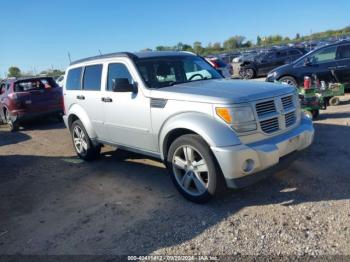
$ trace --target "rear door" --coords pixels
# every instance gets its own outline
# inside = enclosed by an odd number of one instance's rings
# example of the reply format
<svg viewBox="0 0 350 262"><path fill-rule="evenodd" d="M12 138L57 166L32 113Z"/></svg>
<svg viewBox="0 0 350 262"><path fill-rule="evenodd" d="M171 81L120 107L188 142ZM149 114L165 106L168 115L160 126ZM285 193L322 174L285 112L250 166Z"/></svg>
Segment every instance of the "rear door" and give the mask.
<svg viewBox="0 0 350 262"><path fill-rule="evenodd" d="M337 53L337 67L335 71L335 74L338 79L338 81L347 85L349 85L350 83L350 44L346 44L338 46Z"/></svg>
<svg viewBox="0 0 350 262"><path fill-rule="evenodd" d="M102 98L102 92L101 94L103 64L86 65L83 71L82 84L81 98L79 103L87 114L97 135L99 139L104 140L108 137L108 133L105 128L104 123L105 116L103 107Z"/></svg>

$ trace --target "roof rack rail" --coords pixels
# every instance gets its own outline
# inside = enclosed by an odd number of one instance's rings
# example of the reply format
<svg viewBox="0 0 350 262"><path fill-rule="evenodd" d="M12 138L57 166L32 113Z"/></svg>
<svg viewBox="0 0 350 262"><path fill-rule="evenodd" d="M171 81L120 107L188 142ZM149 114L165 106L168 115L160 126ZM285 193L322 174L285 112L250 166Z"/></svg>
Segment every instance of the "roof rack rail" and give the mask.
<svg viewBox="0 0 350 262"><path fill-rule="evenodd" d="M101 55L99 55L82 59L77 60L70 63L70 65L78 64L84 62L92 61L95 60L108 58L121 57L127 57L134 60L135 59L137 59L137 56L132 53L128 52L118 52L116 53L112 53Z"/></svg>

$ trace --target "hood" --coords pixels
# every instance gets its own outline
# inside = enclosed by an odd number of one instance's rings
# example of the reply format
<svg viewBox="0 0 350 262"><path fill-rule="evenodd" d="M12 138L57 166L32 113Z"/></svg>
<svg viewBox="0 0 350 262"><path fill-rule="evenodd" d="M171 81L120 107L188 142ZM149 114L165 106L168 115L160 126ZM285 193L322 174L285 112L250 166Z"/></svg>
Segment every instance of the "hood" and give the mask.
<svg viewBox="0 0 350 262"><path fill-rule="evenodd" d="M172 86L158 89L151 90L150 94L150 98L173 100L191 101L195 102L212 103L244 103L258 100L282 95L294 92L295 88L289 86L256 81L232 80L218 79L220 80L214 80L196 81Z"/></svg>
<svg viewBox="0 0 350 262"><path fill-rule="evenodd" d="M276 72L278 77L286 73L286 72L289 73L289 70L293 68L294 64L292 63L288 63L290 64L286 64L278 67L270 71L269 74Z"/></svg>

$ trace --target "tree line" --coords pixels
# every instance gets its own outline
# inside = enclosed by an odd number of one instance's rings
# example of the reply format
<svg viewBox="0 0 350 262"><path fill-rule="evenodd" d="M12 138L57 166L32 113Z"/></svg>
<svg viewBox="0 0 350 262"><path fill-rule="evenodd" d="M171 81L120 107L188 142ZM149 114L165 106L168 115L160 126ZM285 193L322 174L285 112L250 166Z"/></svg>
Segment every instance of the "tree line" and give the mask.
<svg viewBox="0 0 350 262"><path fill-rule="evenodd" d="M44 76L53 77L55 78L60 76L64 74L65 72L61 70L57 69L50 69L42 71L39 74L35 74L31 72L22 72L20 68L16 66L13 66L8 69L7 77L28 77L37 75L38 76Z"/></svg>
<svg viewBox="0 0 350 262"><path fill-rule="evenodd" d="M330 30L322 32L315 33L301 37L300 33L297 33L294 38L284 37L278 34L274 35L266 36L262 36L258 35L255 42L249 40L244 36L239 35L233 36L223 42L217 42L209 43L204 47L200 41L195 41L192 45L180 42L173 46L166 46L160 45L153 48L155 49L147 48L140 51L186 51L193 52L200 55L204 55L215 54L219 53L226 52L238 51L244 49L255 48L267 46L301 42L313 40L319 40L328 38L333 37L338 37L346 35L350 35L350 26L337 30Z"/></svg>
<svg viewBox="0 0 350 262"><path fill-rule="evenodd" d="M202 55L216 54L224 52L229 52L258 47L284 44L324 39L332 37L338 37L346 35L350 35L350 26L337 30L329 30L322 32L314 33L309 35L301 36L298 32L295 37L291 39L288 37L284 37L278 34L277 35L263 36L258 35L255 42L246 39L246 37L239 35L233 36L223 42L216 42L210 43L204 47L200 41L196 41L191 45L179 42L179 43L173 46L165 46L159 45L153 50L160 51L187 51ZM22 72L17 66L13 66L8 69L7 77L16 77L31 76L36 75L31 72ZM42 75L54 77L57 77L64 74L64 71L57 69L50 69L48 70L42 71L37 75ZM152 51L153 49L147 48L141 51Z"/></svg>

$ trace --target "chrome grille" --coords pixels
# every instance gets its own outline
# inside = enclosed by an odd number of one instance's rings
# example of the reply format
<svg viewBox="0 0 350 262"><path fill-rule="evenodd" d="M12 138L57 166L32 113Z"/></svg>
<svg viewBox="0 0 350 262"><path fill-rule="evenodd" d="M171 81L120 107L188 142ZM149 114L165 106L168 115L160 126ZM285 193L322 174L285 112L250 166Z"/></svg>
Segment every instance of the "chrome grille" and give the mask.
<svg viewBox="0 0 350 262"><path fill-rule="evenodd" d="M288 97L283 97L282 100L281 98L283 107L285 110L288 109L293 108L294 106L293 100L293 96L286 96Z"/></svg>
<svg viewBox="0 0 350 262"><path fill-rule="evenodd" d="M268 114L275 113L276 111L275 103L274 100L269 100L271 101L267 101L259 103L256 104L256 110L259 117L261 117Z"/></svg>
<svg viewBox="0 0 350 262"><path fill-rule="evenodd" d="M287 95L289 96L278 97L269 100L261 101L255 104L255 106L258 122L260 126L261 131L267 134L272 134L279 131L286 129L293 126L297 122L295 102L295 95Z"/></svg>
<svg viewBox="0 0 350 262"><path fill-rule="evenodd" d="M274 118L262 121L260 123L261 128L264 132L269 134L275 132L279 130L279 121L277 117Z"/></svg>
<svg viewBox="0 0 350 262"><path fill-rule="evenodd" d="M287 113L285 116L285 123L286 127L292 126L296 121L295 112L293 111L294 112Z"/></svg>

